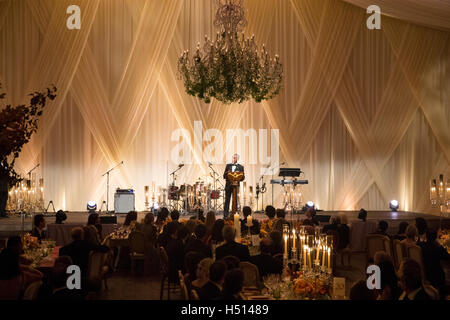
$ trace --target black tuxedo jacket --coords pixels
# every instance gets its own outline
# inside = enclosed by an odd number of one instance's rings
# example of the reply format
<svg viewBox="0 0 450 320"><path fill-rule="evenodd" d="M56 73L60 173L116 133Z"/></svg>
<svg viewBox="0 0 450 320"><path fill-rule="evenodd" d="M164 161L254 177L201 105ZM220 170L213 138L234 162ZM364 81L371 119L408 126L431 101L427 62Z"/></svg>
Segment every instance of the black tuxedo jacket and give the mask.
<svg viewBox="0 0 450 320"><path fill-rule="evenodd" d="M201 288L197 290L197 293L201 301L202 300L213 300L218 298L221 297L221 291L219 287L211 281L209 281Z"/></svg>
<svg viewBox="0 0 450 320"><path fill-rule="evenodd" d="M241 261L249 261L250 257L250 255L248 247L246 246L233 241L234 242L226 243L216 248L216 260L219 260L229 255L235 256L236 257Z"/></svg>
<svg viewBox="0 0 450 320"><path fill-rule="evenodd" d="M232 171L232 168L233 164L227 164L224 172L223 177L226 181L226 187L229 187L230 185L230 184L227 178L227 173L228 171ZM236 164L236 168L235 171L238 172L244 172L244 167L242 165L238 164ZM245 179L245 173L243 179L244 181Z"/></svg>

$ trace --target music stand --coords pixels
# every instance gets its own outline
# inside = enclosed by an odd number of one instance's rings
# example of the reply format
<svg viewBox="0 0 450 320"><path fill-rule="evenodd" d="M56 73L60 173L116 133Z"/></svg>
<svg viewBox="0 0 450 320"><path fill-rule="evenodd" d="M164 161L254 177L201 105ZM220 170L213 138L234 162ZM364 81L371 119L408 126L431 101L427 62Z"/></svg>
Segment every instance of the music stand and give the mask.
<svg viewBox="0 0 450 320"><path fill-rule="evenodd" d="M299 168L280 168L279 175L281 177L299 177L301 173L301 169Z"/></svg>

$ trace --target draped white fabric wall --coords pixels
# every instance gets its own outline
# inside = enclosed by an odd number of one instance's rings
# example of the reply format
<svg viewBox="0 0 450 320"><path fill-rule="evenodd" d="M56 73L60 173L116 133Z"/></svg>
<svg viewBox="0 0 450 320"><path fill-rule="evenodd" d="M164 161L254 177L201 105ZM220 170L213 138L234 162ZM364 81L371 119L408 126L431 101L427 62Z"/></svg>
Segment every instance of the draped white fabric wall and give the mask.
<svg viewBox="0 0 450 320"><path fill-rule="evenodd" d="M325 210L349 210L363 207L373 210L386 210L390 199L398 199L402 210L432 212L428 198L428 180L440 173L450 174L450 38L445 19L435 21L435 29L383 16L381 30L367 30L365 10L344 2L331 0L246 0L249 34L254 33L258 43L266 43L269 51L280 55L285 69L284 88L279 97L267 102L225 106L213 101L209 106L187 95L176 75L178 55L185 49L193 50L203 37L214 33L215 1L191 0L6 0L0 2L0 81L10 103L22 103L29 91L54 84L58 87L58 97L46 111L38 133L21 154L18 166L24 173L40 161L39 175L44 176L46 201L52 199L57 207L69 210L82 210L88 200L102 201L105 196L105 179L100 175L122 159L126 163L111 175L111 187L134 187L137 192L137 209L144 209L144 185L168 183L167 171L174 170L177 164L171 162L171 151L176 143L171 141L172 130L185 127L193 136L194 120L202 121L203 129L216 128L224 133L229 128L280 129L280 160L302 168L310 184L303 188L303 201L312 200ZM65 29L66 9L71 3L80 5L82 12L82 28L78 32ZM177 181L190 183L208 172L206 164L186 165ZM260 174L261 164L249 165L244 162L248 185L254 185ZM417 18L417 23L431 25L424 14ZM414 21L414 11L405 17ZM216 169L221 173L225 165L217 165ZM269 188L265 203L272 197ZM277 206L280 191L276 188Z"/></svg>

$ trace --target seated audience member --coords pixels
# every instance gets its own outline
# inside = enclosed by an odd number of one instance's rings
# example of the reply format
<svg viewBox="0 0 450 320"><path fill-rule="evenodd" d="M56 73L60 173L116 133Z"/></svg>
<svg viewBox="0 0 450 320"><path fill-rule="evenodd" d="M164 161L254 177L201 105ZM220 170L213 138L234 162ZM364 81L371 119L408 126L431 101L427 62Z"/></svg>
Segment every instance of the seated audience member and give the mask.
<svg viewBox="0 0 450 320"><path fill-rule="evenodd" d="M392 261L386 260L376 264L379 266L381 274L381 290L378 291L378 300L398 300L402 292L399 286L397 277L394 265L393 265Z"/></svg>
<svg viewBox="0 0 450 320"><path fill-rule="evenodd" d="M197 274L198 264L207 257L201 253L192 251L185 254L184 265L184 270L185 272L184 277L185 283L189 290L190 290L191 283L197 279Z"/></svg>
<svg viewBox="0 0 450 320"><path fill-rule="evenodd" d="M387 234L388 224L386 221L382 220L380 221L379 221L377 230L376 231L374 234L377 234L387 236L389 237L388 232Z"/></svg>
<svg viewBox="0 0 450 320"><path fill-rule="evenodd" d="M408 247L408 246L412 246L416 245L417 241L417 228L413 225L409 225L406 230L406 237L405 239L401 241L401 243Z"/></svg>
<svg viewBox="0 0 450 320"><path fill-rule="evenodd" d="M109 248L105 246L96 245L91 242L84 239L84 232L81 227L73 228L71 233L73 241L69 244L59 249L59 256L67 256L71 258L72 262L80 267L83 277L87 276L89 260L89 255L91 251L108 252Z"/></svg>
<svg viewBox="0 0 450 320"><path fill-rule="evenodd" d="M46 226L46 222L45 218L43 214L38 214L34 216L34 225L30 236L37 237L39 241L40 242L46 238L46 232L44 229Z"/></svg>
<svg viewBox="0 0 450 320"><path fill-rule="evenodd" d="M165 227L167 223L167 219L169 215L169 210L165 207L163 207L159 209L155 225L157 227L158 233L162 233L164 228Z"/></svg>
<svg viewBox="0 0 450 320"><path fill-rule="evenodd" d="M126 216L123 226L126 227L130 227L130 228L134 226L134 225L137 221L137 212L135 211L129 211Z"/></svg>
<svg viewBox="0 0 450 320"><path fill-rule="evenodd" d="M169 279L173 282L178 282L178 270L184 270L185 248L185 242L188 235L188 229L182 225L178 227L177 232L173 235L171 240L168 243L166 247L166 251L169 258ZM172 222L173 223L176 225L176 223Z"/></svg>
<svg viewBox="0 0 450 320"><path fill-rule="evenodd" d="M415 300L413 301L422 300L431 300L423 287L422 282L421 267L415 260L411 259L407 259L401 263L398 273L399 274L400 282L403 292L400 296L398 300Z"/></svg>
<svg viewBox="0 0 450 320"><path fill-rule="evenodd" d="M170 214L171 219L174 223L175 222L179 223L180 212L177 210L172 210Z"/></svg>
<svg viewBox="0 0 450 320"><path fill-rule="evenodd" d="M243 300L240 294L242 290L244 281L244 272L240 269L236 268L226 272L224 281L223 285L222 294L220 300Z"/></svg>
<svg viewBox="0 0 450 320"><path fill-rule="evenodd" d="M374 290L370 290L367 286L366 280L363 280L356 282L352 287L350 291L350 300L355 301L360 301L375 300Z"/></svg>
<svg viewBox="0 0 450 320"><path fill-rule="evenodd" d="M208 211L206 216L205 225L207 229L207 232L206 237L210 237L211 236L214 224L216 221L215 212L213 211ZM205 242L207 239L208 238L205 238Z"/></svg>
<svg viewBox="0 0 450 320"><path fill-rule="evenodd" d="M365 209L361 208L358 214L358 219L364 222L366 221L367 217L367 211Z"/></svg>
<svg viewBox="0 0 450 320"><path fill-rule="evenodd" d="M145 216L144 221L143 223L139 225L139 230L144 233L147 247L149 246L153 247L156 243L157 237L157 229L154 224L154 216L152 212L148 212Z"/></svg>
<svg viewBox="0 0 450 320"><path fill-rule="evenodd" d="M384 251L379 251L375 253L374 258L374 263L375 265L379 265L380 263L387 262L393 262L392 259L393 258Z"/></svg>
<svg viewBox="0 0 450 320"><path fill-rule="evenodd" d="M267 238L263 238L260 243L260 254L250 258L250 262L258 267L260 277L262 278L270 274L281 274L283 269L283 265L281 261L278 261L273 258L271 254L272 246L273 243L271 239Z"/></svg>
<svg viewBox="0 0 450 320"><path fill-rule="evenodd" d="M6 249L10 250L19 256L19 261L20 265L25 265L27 266L31 264L32 262L33 261L29 260L22 256L24 253L22 238L19 236L13 236L8 238Z"/></svg>
<svg viewBox="0 0 450 320"><path fill-rule="evenodd" d="M192 251L199 252L203 254L207 257L212 257L212 255L211 248L205 244L202 240L206 234L206 226L203 224L198 224L195 228L194 232L195 236L195 238L191 239L186 245L185 249L186 253Z"/></svg>
<svg viewBox="0 0 450 320"><path fill-rule="evenodd" d="M210 244L219 244L223 242L224 241L222 233L225 224L223 219L217 219L213 226L210 242L212 243Z"/></svg>
<svg viewBox="0 0 450 320"><path fill-rule="evenodd" d="M240 260L235 256L229 255L221 259L226 265L228 270L235 269L235 268L239 268Z"/></svg>
<svg viewBox="0 0 450 320"><path fill-rule="evenodd" d="M196 226L199 224L199 221L195 219L189 219L186 223L185 225L188 231L188 236L187 240L186 244L187 243L194 239L194 234Z"/></svg>
<svg viewBox="0 0 450 320"><path fill-rule="evenodd" d="M81 290L77 289L69 289L67 286L67 280L69 276L67 272L67 268L74 263L70 257L66 256L59 256L56 260L54 266L51 271L50 277L51 289L51 294L47 299L60 301L65 300L84 300L84 295ZM83 284L81 284L81 285L83 289Z"/></svg>
<svg viewBox="0 0 450 320"><path fill-rule="evenodd" d="M339 241L339 248L337 249L341 250L345 248L349 245L350 241L350 229L348 225L348 219L346 214L344 213L340 213L339 215L338 213L339 223L337 229L337 231L339 235L340 240Z"/></svg>
<svg viewBox="0 0 450 320"><path fill-rule="evenodd" d="M426 237L427 241L421 245L422 249L423 259L426 278L430 283L430 284L441 292L446 283L445 278L445 273L442 268L441 264L441 260L450 261L450 255L445 248L436 241L437 237L437 231L429 229L426 233Z"/></svg>
<svg viewBox="0 0 450 320"><path fill-rule="evenodd" d="M329 224L325 225L322 230L323 233L326 234L328 230L337 231L338 226L340 222L340 220L338 216L332 215L334 216L330 216Z"/></svg>
<svg viewBox="0 0 450 320"><path fill-rule="evenodd" d="M302 222L303 225L315 226L319 226L319 222L316 216L316 210L312 208L307 208L305 215L306 215L306 220L305 218Z"/></svg>
<svg viewBox="0 0 450 320"><path fill-rule="evenodd" d="M164 232L159 235L157 242L160 247L162 247L166 248L169 241L173 238L177 231L178 227L176 223L171 222L169 223L168 223L166 228L164 228Z"/></svg>
<svg viewBox="0 0 450 320"><path fill-rule="evenodd" d="M209 280L209 273L210 267L213 263L214 261L210 258L205 258L200 261L197 266L196 276L195 280L191 282L191 286L190 289L194 289L198 292Z"/></svg>
<svg viewBox="0 0 450 320"><path fill-rule="evenodd" d="M23 266L21 268L19 261L19 255L11 249L6 248L0 252L0 300L17 300L22 298L25 291L30 284L36 281L40 281L43 277L42 273L32 268Z"/></svg>
<svg viewBox="0 0 450 320"><path fill-rule="evenodd" d="M89 242L93 245L98 247L101 243L101 239L98 227L100 224L100 218L98 214L96 213L91 213L93 214L89 214L87 225L84 229L84 240L88 241Z"/></svg>
<svg viewBox="0 0 450 320"><path fill-rule="evenodd" d="M283 227L285 224L289 225L288 221L285 219L286 213L284 209L277 209L276 212L276 218L274 222L272 230L283 232Z"/></svg>
<svg viewBox="0 0 450 320"><path fill-rule="evenodd" d="M242 210L244 218L241 221L241 233L243 234L247 234L249 229L247 225L247 217L252 215L252 211L250 207L246 206L242 208ZM256 235L260 233L260 226L259 222L255 219L252 219L252 226L250 226L250 231L252 235Z"/></svg>
<svg viewBox="0 0 450 320"><path fill-rule="evenodd" d="M406 239L406 230L408 226L408 222L403 221L403 222L400 223L399 226L397 234L393 236L392 237L393 240L401 240L399 241Z"/></svg>
<svg viewBox="0 0 450 320"><path fill-rule="evenodd" d="M267 207L266 205L265 213L269 219L270 220L274 220L276 215L276 211L274 207L270 205L268 205Z"/></svg>
<svg viewBox="0 0 450 320"><path fill-rule="evenodd" d="M282 254L284 249L283 247L283 243L282 232L277 231L273 231L270 233L270 237L272 241L272 248L271 252L272 256L279 254Z"/></svg>
<svg viewBox="0 0 450 320"><path fill-rule="evenodd" d="M228 255L232 255L237 257L241 261L249 261L250 256L248 247L239 243L235 242L235 230L230 226L225 226L223 229L223 237L226 243L216 248L216 259L219 260L224 257Z"/></svg>
<svg viewBox="0 0 450 320"><path fill-rule="evenodd" d="M218 299L221 295L222 287L227 269L225 262L221 261L216 261L210 266L209 271L209 281L203 286L198 290L196 290L200 300L211 300Z"/></svg>
<svg viewBox="0 0 450 320"><path fill-rule="evenodd" d="M428 228L426 220L423 218L420 217L415 219L415 224L417 229L418 235L417 233L418 238L417 243L418 245L426 241L426 232Z"/></svg>
<svg viewBox="0 0 450 320"><path fill-rule="evenodd" d="M67 218L67 215L66 214L63 210L60 210L56 212L55 223L56 224L63 224L63 220L64 222Z"/></svg>

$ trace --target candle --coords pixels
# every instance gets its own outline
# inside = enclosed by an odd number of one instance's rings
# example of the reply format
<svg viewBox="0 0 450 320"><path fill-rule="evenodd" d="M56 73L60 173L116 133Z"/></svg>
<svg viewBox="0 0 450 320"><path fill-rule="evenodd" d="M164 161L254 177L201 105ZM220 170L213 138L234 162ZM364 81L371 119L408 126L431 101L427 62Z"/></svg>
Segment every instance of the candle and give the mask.
<svg viewBox="0 0 450 320"><path fill-rule="evenodd" d="M322 253L323 251L322 260L322 265L323 269L325 267L326 251L326 247L322 247Z"/></svg>
<svg viewBox="0 0 450 320"><path fill-rule="evenodd" d="M328 253L328 268L331 268L331 259L330 252L330 248L329 246L327 251Z"/></svg>
<svg viewBox="0 0 450 320"><path fill-rule="evenodd" d="M240 239L240 219L239 219L240 217L238 213L237 212L234 216L234 225L236 237L236 239Z"/></svg>
<svg viewBox="0 0 450 320"><path fill-rule="evenodd" d="M311 248L308 248L308 259L309 265L312 269L311 254Z"/></svg>
<svg viewBox="0 0 450 320"><path fill-rule="evenodd" d="M248 227L252 226L252 217L253 216L249 215L247 217L247 226L250 226Z"/></svg>
<svg viewBox="0 0 450 320"><path fill-rule="evenodd" d="M148 205L149 199L149 186L145 186L144 189L145 197L145 201L146 205Z"/></svg>
<svg viewBox="0 0 450 320"><path fill-rule="evenodd" d="M296 247L295 244L296 236L295 229L293 229L293 249L297 248Z"/></svg>
<svg viewBox="0 0 450 320"><path fill-rule="evenodd" d="M307 250L307 246L305 244L303 247L303 259L304 263L303 263L305 267L307 265L307 261L306 256L307 258L307 252L306 254Z"/></svg>
<svg viewBox="0 0 450 320"><path fill-rule="evenodd" d="M318 244L316 248L317 252L316 250L316 261L320 260L319 259L320 245L320 241L319 239Z"/></svg>
<svg viewBox="0 0 450 320"><path fill-rule="evenodd" d="M287 248L287 244L288 236L286 235L284 235L284 255L286 256L288 255Z"/></svg>

